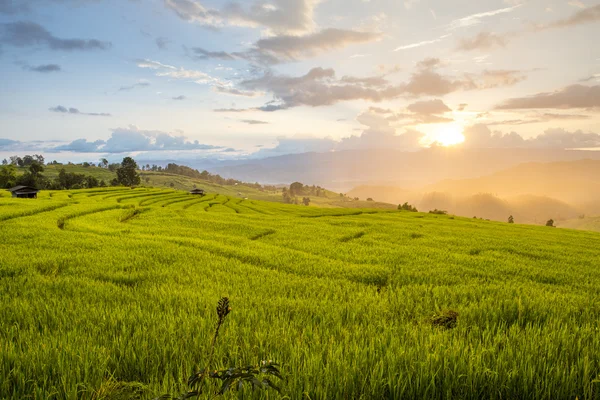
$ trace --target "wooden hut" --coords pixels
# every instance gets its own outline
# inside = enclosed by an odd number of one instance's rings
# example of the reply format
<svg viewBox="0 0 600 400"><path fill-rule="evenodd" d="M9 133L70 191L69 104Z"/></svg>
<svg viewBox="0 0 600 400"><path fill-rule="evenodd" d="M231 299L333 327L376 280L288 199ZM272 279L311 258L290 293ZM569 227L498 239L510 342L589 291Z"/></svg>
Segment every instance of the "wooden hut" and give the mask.
<svg viewBox="0 0 600 400"><path fill-rule="evenodd" d="M12 197L15 198L37 198L37 194L39 193L39 190L33 187L25 186L20 185L22 186L16 186L8 190L12 193Z"/></svg>
<svg viewBox="0 0 600 400"><path fill-rule="evenodd" d="M198 195L203 196L205 193L203 189L194 189L189 192L193 195Z"/></svg>

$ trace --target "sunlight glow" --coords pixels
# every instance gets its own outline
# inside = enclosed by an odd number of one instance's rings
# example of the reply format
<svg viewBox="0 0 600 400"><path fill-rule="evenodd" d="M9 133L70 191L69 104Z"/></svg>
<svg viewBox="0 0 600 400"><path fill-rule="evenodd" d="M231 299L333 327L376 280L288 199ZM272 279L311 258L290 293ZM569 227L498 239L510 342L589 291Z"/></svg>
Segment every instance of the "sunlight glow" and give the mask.
<svg viewBox="0 0 600 400"><path fill-rule="evenodd" d="M451 146L459 144L464 142L465 138L463 134L463 127L459 125L450 124L440 125L440 127L434 135L434 139L439 143L444 146Z"/></svg>

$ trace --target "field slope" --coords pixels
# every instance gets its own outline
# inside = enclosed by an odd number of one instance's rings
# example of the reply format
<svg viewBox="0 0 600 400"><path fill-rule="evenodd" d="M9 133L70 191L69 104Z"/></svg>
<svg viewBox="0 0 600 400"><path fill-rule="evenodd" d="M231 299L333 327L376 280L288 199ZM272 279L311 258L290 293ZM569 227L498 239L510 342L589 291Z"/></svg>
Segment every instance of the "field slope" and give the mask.
<svg viewBox="0 0 600 400"><path fill-rule="evenodd" d="M280 362L286 379L281 393L291 399L482 399L600 399L600 233L490 222L449 216L384 210L304 207L244 199L213 193L200 198L178 190L147 188L112 188L41 193L38 200L0 199L0 398L89 399L113 398L134 387L140 399L184 391L186 378L204 361L214 323L215 303L222 295L230 297L233 310L221 332L215 355L216 367L239 366L270 359ZM431 325L431 317L448 309L458 312L458 323L451 330ZM281 398L271 391L264 398Z"/></svg>

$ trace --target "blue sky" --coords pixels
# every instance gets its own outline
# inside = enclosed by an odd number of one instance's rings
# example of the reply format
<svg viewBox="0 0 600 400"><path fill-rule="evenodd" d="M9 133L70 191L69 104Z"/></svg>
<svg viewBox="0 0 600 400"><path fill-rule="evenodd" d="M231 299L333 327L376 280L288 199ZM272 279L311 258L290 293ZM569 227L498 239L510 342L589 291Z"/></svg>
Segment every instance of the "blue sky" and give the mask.
<svg viewBox="0 0 600 400"><path fill-rule="evenodd" d="M600 47L593 42L600 34L600 2L588 0L451 0L285 0L232 2L197 0L0 0L0 156L29 151L45 152L64 159L83 152L88 159L108 154L148 152L222 158L274 155L306 151L327 151L381 147L413 150L436 143L443 145L494 147L600 147Z"/></svg>

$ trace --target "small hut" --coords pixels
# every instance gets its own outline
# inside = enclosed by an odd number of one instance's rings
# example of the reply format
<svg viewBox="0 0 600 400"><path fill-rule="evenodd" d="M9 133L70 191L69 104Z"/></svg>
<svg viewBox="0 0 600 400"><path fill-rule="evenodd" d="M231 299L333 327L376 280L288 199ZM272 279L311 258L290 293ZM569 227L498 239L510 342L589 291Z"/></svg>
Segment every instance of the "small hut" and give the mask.
<svg viewBox="0 0 600 400"><path fill-rule="evenodd" d="M197 189L197 188L192 190L189 192L193 195L198 195L203 196L205 193L203 189Z"/></svg>
<svg viewBox="0 0 600 400"><path fill-rule="evenodd" d="M37 198L37 193L38 195L39 190L33 187L25 186L16 186L8 190L12 193L12 198Z"/></svg>

